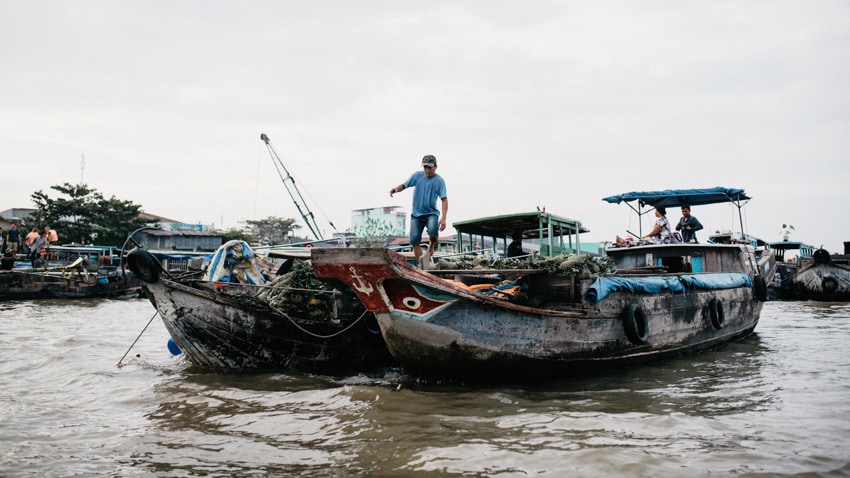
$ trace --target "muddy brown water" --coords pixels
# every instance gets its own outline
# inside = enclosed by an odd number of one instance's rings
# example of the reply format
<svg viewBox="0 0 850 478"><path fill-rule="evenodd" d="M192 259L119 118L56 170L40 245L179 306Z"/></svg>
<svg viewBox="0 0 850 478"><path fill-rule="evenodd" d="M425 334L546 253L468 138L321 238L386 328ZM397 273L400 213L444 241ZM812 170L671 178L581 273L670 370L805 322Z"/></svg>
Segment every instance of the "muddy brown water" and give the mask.
<svg viewBox="0 0 850 478"><path fill-rule="evenodd" d="M850 476L850 305L845 303L768 302L755 333L746 339L694 357L667 361L591 377L521 385L479 386L418 380L399 369L341 378L285 373L250 375L203 373L168 352L168 335L157 316L119 368L116 364L154 314L149 301L126 300L0 302L0 477L68 476L379 476L552 477L575 476Z"/></svg>

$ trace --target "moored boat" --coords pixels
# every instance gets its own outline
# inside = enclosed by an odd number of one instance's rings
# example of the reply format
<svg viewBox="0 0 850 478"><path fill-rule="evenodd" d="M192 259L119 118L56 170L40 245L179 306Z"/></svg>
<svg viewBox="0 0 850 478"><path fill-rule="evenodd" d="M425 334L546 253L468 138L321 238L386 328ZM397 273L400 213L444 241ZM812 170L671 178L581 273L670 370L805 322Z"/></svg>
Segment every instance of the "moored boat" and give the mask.
<svg viewBox="0 0 850 478"><path fill-rule="evenodd" d="M126 271L120 266L120 249L113 247L86 245L65 245L46 248L46 254L36 262L35 268L28 262L17 261L9 264L10 268L0 271L0 301L9 300L26 300L55 298L66 299L137 297L141 291L141 283L133 274Z"/></svg>
<svg viewBox="0 0 850 478"><path fill-rule="evenodd" d="M144 290L161 317L174 342L192 364L204 369L228 371L268 371L292 369L308 372L343 374L371 371L393 364L373 317L343 283L317 280L309 267L310 249L302 247L288 251L269 252L269 256L279 260L278 268L267 278L260 271L256 257L247 243L231 240L216 251L206 271L192 271L176 276L162 269L158 259L144 249L133 249L127 259L129 266L144 282Z"/></svg>
<svg viewBox="0 0 850 478"><path fill-rule="evenodd" d="M578 256L555 256L563 261L558 266L533 269L465 270L448 279L410 266L403 257L385 249L330 249L314 251L313 264L320 277L335 278L348 283L368 309L375 313L388 348L401 365L428 376L453 376L489 380L516 380L587 373L702 351L748 335L756 327L767 289L752 247L745 244L647 244L606 250L616 265L614 273L593 273L606 268L588 268L577 272L569 266ZM731 202L737 205L748 198L742 190L711 189L634 193L605 199L610 202L638 201L640 205L692 205ZM538 226L523 232L538 234L542 244L551 244L554 234L576 236L583 227L575 220L573 226L560 229ZM515 287L490 294L467 282L471 277L508 279ZM577 247L567 247L564 252L577 253Z"/></svg>
<svg viewBox="0 0 850 478"><path fill-rule="evenodd" d="M850 253L830 255L826 249L820 248L814 251L810 258L802 258L799 262L797 271L793 278L793 289L796 298L807 300L826 301L850 301Z"/></svg>
<svg viewBox="0 0 850 478"><path fill-rule="evenodd" d="M788 240L769 243L769 247L774 253L777 263L777 267L772 279L768 281L769 300L790 300L803 299L794 285L794 279L802 262L811 262L815 247L801 242Z"/></svg>

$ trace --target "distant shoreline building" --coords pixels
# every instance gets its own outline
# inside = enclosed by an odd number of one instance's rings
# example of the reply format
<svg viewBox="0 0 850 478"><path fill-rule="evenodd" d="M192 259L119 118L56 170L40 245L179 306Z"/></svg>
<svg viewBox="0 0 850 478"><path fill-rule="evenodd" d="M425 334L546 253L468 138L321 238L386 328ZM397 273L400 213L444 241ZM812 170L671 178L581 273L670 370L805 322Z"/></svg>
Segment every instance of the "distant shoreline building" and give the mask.
<svg viewBox="0 0 850 478"><path fill-rule="evenodd" d="M351 232L359 236L370 235L408 236L407 215L401 206L386 206L372 208L351 210Z"/></svg>
<svg viewBox="0 0 850 478"><path fill-rule="evenodd" d="M178 232L185 232L202 233L209 232L214 230L214 226L197 223L198 224L185 223L175 220L155 215L141 211L138 216L140 218L151 224L158 224L161 229L165 231Z"/></svg>

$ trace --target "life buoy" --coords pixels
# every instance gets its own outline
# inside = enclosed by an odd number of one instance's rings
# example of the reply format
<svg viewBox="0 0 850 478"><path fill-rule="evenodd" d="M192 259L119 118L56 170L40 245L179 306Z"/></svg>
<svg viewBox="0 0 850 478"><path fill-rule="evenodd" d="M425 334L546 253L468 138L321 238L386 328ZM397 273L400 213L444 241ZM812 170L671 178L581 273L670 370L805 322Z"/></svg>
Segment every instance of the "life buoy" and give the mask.
<svg viewBox="0 0 850 478"><path fill-rule="evenodd" d="M146 283L155 283L159 280L159 276L161 268L159 261L150 253L146 250L137 248L129 252L126 260L129 268L134 274Z"/></svg>
<svg viewBox="0 0 850 478"><path fill-rule="evenodd" d="M712 298L709 305L709 311L712 324L716 329L720 329L724 326L725 320L725 314L722 302L716 298Z"/></svg>
<svg viewBox="0 0 850 478"><path fill-rule="evenodd" d="M636 304L631 304L624 310L623 319L623 324L625 333L629 341L636 345L641 345L646 343L648 336L648 320L646 315L642 308Z"/></svg>
<svg viewBox="0 0 850 478"><path fill-rule="evenodd" d="M830 294L835 293L838 289L838 281L833 277L826 277L822 279L822 289L824 293Z"/></svg>
<svg viewBox="0 0 850 478"><path fill-rule="evenodd" d="M753 278L753 288L756 299L762 302L767 301L768 297L768 293L767 284L763 276L758 275Z"/></svg>

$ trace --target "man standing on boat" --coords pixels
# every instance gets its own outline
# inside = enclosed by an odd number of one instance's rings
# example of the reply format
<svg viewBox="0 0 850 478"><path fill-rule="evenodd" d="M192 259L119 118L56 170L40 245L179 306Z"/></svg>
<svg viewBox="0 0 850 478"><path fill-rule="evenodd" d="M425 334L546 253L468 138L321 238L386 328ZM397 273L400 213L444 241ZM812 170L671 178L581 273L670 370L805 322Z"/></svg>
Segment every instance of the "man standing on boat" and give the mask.
<svg viewBox="0 0 850 478"><path fill-rule="evenodd" d="M676 226L676 230L681 232L683 242L688 243L693 242L697 242L695 234L696 231L703 229L702 224L695 217L690 214L690 205L683 205L681 208L682 216Z"/></svg>
<svg viewBox="0 0 850 478"><path fill-rule="evenodd" d="M436 173L437 165L435 155L425 155L422 160L423 171L414 172L406 181L390 190L390 197L410 187L415 187L413 198L410 231L410 241L417 261L424 270L426 268L433 250L437 244L439 231L445 230L448 202L445 182L441 176ZM423 258L421 244L423 229L427 229L430 242L429 248ZM442 201L441 211L437 209L436 204L438 198Z"/></svg>
<svg viewBox="0 0 850 478"><path fill-rule="evenodd" d="M20 233L17 228L16 224L12 224L10 229L7 234L6 239L6 249L11 250L17 254L20 246Z"/></svg>

